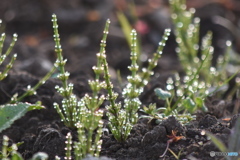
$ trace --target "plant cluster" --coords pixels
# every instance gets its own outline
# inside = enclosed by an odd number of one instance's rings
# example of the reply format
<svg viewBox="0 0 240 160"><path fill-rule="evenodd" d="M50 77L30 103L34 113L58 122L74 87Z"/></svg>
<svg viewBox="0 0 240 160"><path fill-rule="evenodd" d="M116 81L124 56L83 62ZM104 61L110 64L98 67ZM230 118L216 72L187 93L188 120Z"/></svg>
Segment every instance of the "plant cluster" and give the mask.
<svg viewBox="0 0 240 160"><path fill-rule="evenodd" d="M18 146L22 144L21 143L15 144L11 144L13 145L9 146L9 138L7 136L3 136L3 143L2 150L0 152L0 158L3 160L24 160L20 153L17 152ZM39 153L35 153L31 159L32 160L46 160L48 159L48 155L47 154L42 152L37 152ZM10 157L12 158L9 158Z"/></svg>
<svg viewBox="0 0 240 160"><path fill-rule="evenodd" d="M94 156L98 156L101 149L102 140L100 139L102 132L103 123L102 121L103 111L98 109L105 99L105 96L99 96L100 90L106 87L105 82L100 82L100 76L103 71L102 62L106 57L104 56L105 52L105 45L110 21L108 20L105 27L104 34L103 38L100 45L100 52L96 54L98 59L97 66L92 67L96 76L94 80L89 80L89 84L92 90L92 95L87 94L79 100L75 94L74 96L73 89L74 85L72 83L68 83L69 72L65 72L65 64L67 60L63 60L62 51L60 43L60 38L58 30L57 18L55 14L52 17L52 19L54 32L55 50L57 54L57 60L55 66L59 71L57 78L62 81L62 86L56 86L57 91L63 96L62 104L60 105L54 102L54 106L61 118L65 125L71 128L77 128L78 136L78 141L73 143L74 153L74 157L76 160L84 158L88 153ZM65 159L71 159L72 157L71 153L72 145L71 135L70 132L67 136L66 147L66 155Z"/></svg>
<svg viewBox="0 0 240 160"><path fill-rule="evenodd" d="M61 86L56 86L56 89L63 98L61 104L54 103L55 108L64 124L69 128L77 130L78 140L73 142L71 132L66 135L66 152L65 159L74 159L79 160L84 158L88 154L95 156L99 156L102 142L101 138L103 127L103 120L102 122L103 111L99 108L106 99L110 103L106 107L109 120L109 128L115 139L120 142L124 142L128 137L134 124L136 124L139 118L137 113L142 104L139 98L150 78L154 74L153 70L156 66L161 55L166 42L170 33L170 29L166 29L157 50L149 60L147 68L141 68L138 63L140 56L136 30L132 30L128 40L131 45L131 51L130 58L132 64L128 67L132 74L127 77L127 85L122 89L123 102L117 102L118 94L114 91L106 57L106 50L105 50L110 21L111 20L107 20L100 45L100 51L96 54L97 58L97 65L92 67L95 74L94 79L88 81L90 87L92 92L79 99L73 92L74 85L68 82L70 73L65 70L65 65L67 60L63 58L58 29L57 18L54 13L52 17L55 46L55 51L57 55L57 59L51 71L41 80L34 86L29 86L26 93L18 97L18 95L13 96L11 103L15 103L20 101L25 97L36 93L37 88L43 84L57 69L58 73L57 78L62 82ZM158 97L166 101L165 106L157 108L156 104L151 104L143 107L143 111L148 115L141 118L164 119L170 115L174 115L181 123L186 123L195 118L192 114L198 109L208 111L204 104L205 97L212 93L208 88L214 88L213 91L217 89L228 82L230 78L224 81L227 76L226 72L219 74L225 70L227 61L227 57L221 57L216 67L212 67L212 60L213 48L211 45L212 36L209 32L200 44L199 39L199 24L200 20L197 18L192 21L194 10L188 11L184 2L180 0L170 0L171 8L173 13L172 18L175 25L175 30L176 40L178 44L177 52L185 74L181 78L178 73L168 79L166 89L156 88L155 92ZM0 108L0 131L10 126L13 121L19 118L29 110L39 108L34 105L23 103L17 103L17 105L6 105ZM1 159L8 160L11 155L13 160L22 160L21 155L17 152L17 145L8 148L8 138L4 136L3 148L1 154ZM2 64L11 51L17 37L15 34L11 45L4 55L2 54L3 44L5 37L4 33L0 38L0 64ZM176 132L172 130L172 135L168 136L167 147L163 155L169 150L169 144L183 138L182 136L176 136ZM0 73L0 80L5 78L17 55L14 55L4 71ZM47 159L47 155L38 152L33 158ZM1 119L5 115L13 120L9 123L5 120ZM107 96L99 94L102 89L107 90ZM100 80L103 74L104 81ZM57 155L55 159L60 159ZM201 55L198 54L200 49ZM11 111L16 110L16 113Z"/></svg>
<svg viewBox="0 0 240 160"><path fill-rule="evenodd" d="M0 38L0 65L4 64L3 63L9 55L11 52L17 40L17 36L18 36L17 34L13 34L13 38L11 43L10 44L10 45L6 51L4 55L3 52L3 46L6 36L5 32L4 34L3 32ZM4 70L0 72L0 80L2 80L8 75L8 71L12 68L14 61L16 60L17 54L14 54L11 58L10 62L6 65L5 69L2 69ZM2 22L0 19L0 27Z"/></svg>
<svg viewBox="0 0 240 160"><path fill-rule="evenodd" d="M30 86L28 91L24 94L18 97L18 95L13 96L10 103L8 104L0 105L0 132L9 127L10 127L13 122L18 119L22 117L28 111L36 109L41 109L43 108L40 103L35 104L23 103L19 102L28 95L33 94L40 85L42 83L40 83L33 88L33 90ZM6 34L2 33L0 37L0 65L4 66L4 63L7 57L9 57L12 50L17 40L17 34L13 34L13 37L11 42L9 46L4 53L4 43L6 38ZM17 54L15 54L10 58L10 60L7 64L7 61L4 68L0 71L0 81L7 77L9 71L12 67L15 60L16 60ZM2 22L0 19L0 26ZM15 104L10 104L13 103Z"/></svg>
<svg viewBox="0 0 240 160"><path fill-rule="evenodd" d="M193 20L194 9L187 10L186 8L185 1L175 0L170 1L171 6L173 23L175 26L174 32L176 36L176 40L178 47L176 50L182 67L184 71L185 75L181 76L177 73L175 73L174 77L169 77L166 83L167 83L166 90L158 88L155 91L157 95L161 99L166 100L166 108L164 114L167 116L174 113L174 112L188 114L188 113L192 114L198 109L206 112L207 108L204 103L206 97L214 93L221 87L227 84L229 80L233 78L234 75L227 79L226 66L228 60L227 53L225 57L219 57L219 59L216 67L212 66L213 47L211 46L212 36L210 32L201 40L199 40L199 28L200 18L194 18ZM229 45L229 41L227 44Z"/></svg>
<svg viewBox="0 0 240 160"><path fill-rule="evenodd" d="M180 76L179 73L175 73L173 77L169 77L166 83L166 89L156 88L155 92L159 99L165 100L165 106L163 107L157 108L155 104L152 104L147 107L145 105L142 110L147 114L140 117L142 118L158 119L160 120L164 119L171 115L175 116L178 120L184 124L194 119L196 115L192 115L198 110L207 111L207 108L204 103L206 97L224 89L227 88L227 83L238 73L236 73L229 78L227 78L227 74L226 67L229 61L229 57L227 53L223 56L219 56L216 66L212 66L212 58L214 49L211 45L212 39L212 34L209 32L203 39L199 39L199 34L200 18L193 18L195 9L187 10L185 1L179 0L170 0L170 5L172 13L172 20L175 28L174 32L178 46L176 50L179 60L184 72L184 76ZM227 40L226 44L230 49L231 43Z"/></svg>
<svg viewBox="0 0 240 160"><path fill-rule="evenodd" d="M137 122L138 118L137 112L140 108L141 104L139 97L143 90L144 86L148 83L149 79L153 74L152 70L156 67L158 60L161 56L163 48L168 37L170 33L170 29L166 29L161 42L160 42L156 53L154 53L152 58L148 60L149 63L147 68L142 68L141 72L139 69L137 51L137 43L136 39L137 35L135 30L132 30L131 35L131 60L132 64L128 67L131 72L131 75L127 77L128 82L123 90L123 99L124 97L123 107L120 103L116 103L116 99L118 95L113 91L113 87L110 81L110 76L108 70L108 66L106 60L104 62L105 74L104 72L106 82L107 84L107 88L109 96L110 105L106 107L108 111L109 123L110 129L114 136L116 140L121 141L121 142L126 140L134 124Z"/></svg>

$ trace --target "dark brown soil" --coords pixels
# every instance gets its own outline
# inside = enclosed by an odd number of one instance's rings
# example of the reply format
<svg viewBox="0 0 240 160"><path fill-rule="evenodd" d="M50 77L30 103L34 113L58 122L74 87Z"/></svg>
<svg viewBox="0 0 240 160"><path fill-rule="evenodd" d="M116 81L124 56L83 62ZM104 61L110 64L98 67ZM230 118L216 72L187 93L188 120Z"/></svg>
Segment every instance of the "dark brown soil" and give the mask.
<svg viewBox="0 0 240 160"><path fill-rule="evenodd" d="M19 53L17 60L7 78L0 82L0 104L6 104L14 94L22 95L26 90L27 86L36 84L42 76L46 74L52 66L56 58L54 51L54 42L52 37L51 14L56 13L58 17L62 45L64 52L64 57L68 60L66 68L71 74L70 81L75 84L74 93L81 98L85 93L91 92L87 80L93 78L92 66L96 63L95 55L98 51L104 25L107 18L112 20L107 46L108 61L110 66L113 81L118 87L117 76L117 70L121 71L123 80L129 72L127 67L130 63L128 46L115 15L117 9L124 10L126 6L119 1L103 0L72 0L67 1L47 0L38 1L34 0L0 0L0 18L3 22L7 36L6 47L11 39L10 35L16 32L20 36L13 52ZM204 133L207 131L213 133L227 145L233 127L239 112L239 100L235 98L230 101L225 100L229 93L227 92L221 97L209 97L206 102L209 112L207 113L197 112L197 119L184 126L173 117L164 120L159 123L148 123L149 119L140 119L133 128L127 141L122 143L117 142L109 132L105 132L102 137L103 141L101 155L109 158L121 160L144 160L175 159L173 155L168 151L164 157L160 158L167 146L168 136L172 134L172 130L177 130L177 136L185 136L180 140L170 144L169 148L176 154L180 153L180 159L204 160L217 159L224 159L224 157L210 157L210 151L219 151ZM55 85L61 85L60 81L52 78L37 90L37 94L26 98L22 101L32 103L40 101L47 109L30 111L25 116L18 120L9 128L0 133L0 140L3 135L7 135L12 143L25 142L19 146L19 151L25 159L30 159L35 152L46 152L51 160L57 155L63 159L65 155L65 136L70 131L74 136L77 131L65 127L53 106L54 101L60 103L62 98L55 90ZM227 40L232 40L234 49L240 52L240 45L236 35L232 34L232 30L220 24L216 24L213 20L213 16L220 16L228 19L238 28L240 11L223 3L217 3L203 4L196 0L188 5L199 7L196 13L201 19L201 37L210 29L213 33L213 44L215 48L213 66L217 57L225 52L226 46L221 44ZM142 10L138 11L140 23L136 23L131 19L141 34L143 55L143 66L146 65L146 56L150 56L156 48L164 29L172 26L166 11L168 7L166 1L158 1L154 5L158 9L153 9L146 13ZM154 75L141 96L142 104L157 103L159 107L164 103L158 99L154 93L154 88L164 86L166 80L174 70L182 72L175 51L176 44L173 33L169 39L161 59ZM137 7L149 7L146 1L137 1ZM230 121L223 121L222 118L230 118ZM144 21L145 29L141 28Z"/></svg>

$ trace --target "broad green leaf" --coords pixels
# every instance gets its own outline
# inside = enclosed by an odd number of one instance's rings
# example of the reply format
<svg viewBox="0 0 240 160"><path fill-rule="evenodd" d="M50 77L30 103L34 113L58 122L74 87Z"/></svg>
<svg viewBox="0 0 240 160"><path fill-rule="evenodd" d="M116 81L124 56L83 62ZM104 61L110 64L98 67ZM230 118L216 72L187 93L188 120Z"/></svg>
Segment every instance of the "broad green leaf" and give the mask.
<svg viewBox="0 0 240 160"><path fill-rule="evenodd" d="M25 115L26 112L31 110L38 109L42 109L45 107L38 105L37 105L26 103L20 103L16 104L11 104L1 105L0 108L0 132L9 127L10 127L13 122L18 119Z"/></svg>
<svg viewBox="0 0 240 160"><path fill-rule="evenodd" d="M166 100L166 99L171 97L171 93L167 91L161 89L161 88L157 88L153 91L155 91L155 93L160 99L165 100Z"/></svg>
<svg viewBox="0 0 240 160"><path fill-rule="evenodd" d="M24 160L20 153L15 153L13 154L12 155L11 160Z"/></svg>
<svg viewBox="0 0 240 160"><path fill-rule="evenodd" d="M197 107L203 111L206 112L208 111L208 109L205 105L204 103L204 99L199 97L196 97L195 100Z"/></svg>
<svg viewBox="0 0 240 160"><path fill-rule="evenodd" d="M184 107L191 113L193 113L194 112L196 108L196 104L195 103L191 98L187 97L183 102Z"/></svg>

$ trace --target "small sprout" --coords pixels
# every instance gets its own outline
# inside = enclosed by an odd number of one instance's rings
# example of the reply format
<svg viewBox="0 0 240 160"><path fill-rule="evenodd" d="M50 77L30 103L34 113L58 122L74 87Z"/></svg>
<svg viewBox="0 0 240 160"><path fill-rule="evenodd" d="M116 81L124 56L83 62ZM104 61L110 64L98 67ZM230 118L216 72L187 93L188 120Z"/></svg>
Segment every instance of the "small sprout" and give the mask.
<svg viewBox="0 0 240 160"><path fill-rule="evenodd" d="M178 131L172 130L172 134L171 135L167 135L168 138L170 138L167 142L167 146L163 154L160 156L161 158L165 156L167 152L167 151L169 148L169 144L175 142L179 141L180 140L186 138L183 136L176 136L177 132Z"/></svg>

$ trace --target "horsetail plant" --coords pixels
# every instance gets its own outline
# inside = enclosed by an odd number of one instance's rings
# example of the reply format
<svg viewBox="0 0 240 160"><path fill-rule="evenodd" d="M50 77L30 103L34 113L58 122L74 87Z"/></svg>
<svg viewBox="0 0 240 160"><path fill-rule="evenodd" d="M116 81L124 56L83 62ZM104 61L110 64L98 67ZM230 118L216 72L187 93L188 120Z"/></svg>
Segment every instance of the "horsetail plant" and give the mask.
<svg viewBox="0 0 240 160"><path fill-rule="evenodd" d="M55 65L43 78L42 77L40 81L39 79L39 82L35 85L33 87L29 85L27 87L27 91L21 95L19 97L17 94L12 97L10 103L14 103L22 101L25 97L36 94L37 89L42 85L52 76L56 69Z"/></svg>
<svg viewBox="0 0 240 160"><path fill-rule="evenodd" d="M62 82L62 87L58 86L56 86L56 88L58 91L64 98L62 102L62 110L60 107L57 103L54 103L54 107L55 107L62 120L66 126L73 128L75 127L76 119L76 114L74 113L77 113L76 106L77 104L75 95L72 94L73 88L73 84L68 84L68 82L67 81L70 74L70 73L65 71L65 65L67 60L64 60L62 54L62 50L60 42L60 37L58 31L58 29L57 18L55 14L52 17L53 27L54 31L55 51L57 54L57 59L55 63L55 67L58 68L59 72L58 77Z"/></svg>
<svg viewBox="0 0 240 160"><path fill-rule="evenodd" d="M18 146L22 144L23 142L15 144L15 143L10 146L9 145L9 138L7 136L3 136L3 143L2 150L0 152L0 158L3 160L24 160L24 159L20 153L18 151L17 153ZM46 160L48 159L48 155L46 153L40 152L36 152L38 153L35 153L31 159L32 160Z"/></svg>
<svg viewBox="0 0 240 160"><path fill-rule="evenodd" d="M22 101L23 99L24 98L31 95L36 94L36 90L49 79L54 72L55 72L56 68L54 66L36 85L32 87L31 85L27 86L27 91L23 94L19 96L16 94L12 96L10 102L8 103L16 103ZM4 55L3 52L3 45L5 41L6 37L5 33L2 33L1 37L0 35L0 66L10 54L17 40L18 35L17 34L13 34L13 38L8 48L5 53ZM14 54L11 58L10 62L8 63L3 71L0 71L0 81L7 77L9 70L12 68L13 64L17 57L17 54ZM0 26L2 21L0 19Z"/></svg>
<svg viewBox="0 0 240 160"><path fill-rule="evenodd" d="M131 70L132 75L127 77L128 83L123 90L123 96L124 100L123 109L121 109L121 103L116 103L116 99L118 94L113 91L113 88L108 70L108 65L105 58L103 62L105 79L107 86L108 93L110 104L111 105L107 106L108 112L107 114L109 118L109 123L110 129L114 136L116 140L121 142L126 140L129 135L133 125L137 122L138 118L137 112L141 105L141 101L139 99L140 95L143 91L144 86L148 83L150 76L153 75L152 69L156 67L158 60L161 56L163 48L168 37L170 33L170 29L166 29L163 37L160 43L156 53L154 53L153 58L148 60L149 64L147 68L143 68L141 72L139 71L137 51L137 42L136 40L137 34L135 30L132 30L131 35L131 58L132 63L129 67L130 72Z"/></svg>
<svg viewBox="0 0 240 160"><path fill-rule="evenodd" d="M106 59L105 52L106 41L108 33L109 28L110 20L107 20L104 30L103 35L103 37L100 44L100 49L99 53L96 54L97 58L97 66L93 66L93 69L95 73L95 80L89 80L89 84L91 89L92 89L92 97L87 94L80 100L81 112L83 114L77 115L82 118L76 124L77 129L78 127L78 142L74 142L74 147L75 159L79 160L83 158L88 154L98 157L101 150L101 148L102 140L100 140L102 133L102 131L103 123L101 119L103 115L103 112L99 108L102 103L106 99L105 96L98 96L100 90L106 88L106 84L104 81L100 82L100 75L104 72L104 68L102 65L104 60ZM95 135L93 134L96 133ZM92 137L95 136L94 138Z"/></svg>
<svg viewBox="0 0 240 160"><path fill-rule="evenodd" d="M22 157L17 151L18 148L16 144L11 144L13 145L9 147L9 138L7 136L3 136L3 142L2 149L0 153L0 158L3 160L10 160L9 156L10 157L11 156L12 158L10 159L18 158L20 160L24 159Z"/></svg>
<svg viewBox="0 0 240 160"><path fill-rule="evenodd" d="M13 34L13 38L10 44L10 45L4 55L3 52L3 46L6 36L5 32L4 34L3 32L0 38L0 66L4 61L7 57L8 57L12 50L17 40L18 35L17 34ZM14 61L16 60L17 54L14 54L11 59L9 63L6 66L4 70L0 72L0 80L3 80L8 75L8 71L12 68ZM0 20L0 24L1 26L1 22Z"/></svg>
<svg viewBox="0 0 240 160"><path fill-rule="evenodd" d="M25 113L31 110L38 109L43 109L44 107L40 104L36 104L22 103L18 101L14 101L13 104L8 104L0 105L0 132L1 132L11 126L12 123L16 120L20 118L25 115ZM17 40L17 34L13 34L13 37L8 48L6 50L4 54L3 51L3 46L6 38L6 34L4 33L2 33L0 37L0 65L2 65L6 59L10 54ZM7 77L9 71L13 66L14 61L16 60L17 54L14 54L11 58L10 60L11 61L6 64L5 68L0 71L0 81ZM15 97L14 95L11 100L12 100L17 97L17 93ZM2 22L0 19L0 26Z"/></svg>
<svg viewBox="0 0 240 160"><path fill-rule="evenodd" d="M89 80L89 84L92 90L92 95L85 94L85 96L79 100L77 98L73 93L73 84L68 84L68 78L70 74L65 71L65 67L66 60L63 61L62 52L58 30L57 19L55 13L52 17L54 32L54 39L56 44L55 49L58 59L56 63L55 62L55 67L59 69L60 73L59 72L58 77L62 82L62 87L56 85L56 88L63 97L62 106L54 102L54 107L55 107L65 125L71 128L77 128L78 136L78 141L74 142L73 144L74 152L74 158L77 160L83 159L88 153L94 156L98 156L101 149L102 142L100 139L102 132L103 123L102 121L103 111L98 109L105 99L105 96L98 96L101 89L105 88L105 82L100 82L100 76L103 71L102 61L106 58L105 56L105 46L109 25L110 21L108 20L105 27L104 31L104 35L100 45L100 51L97 55L97 66L94 66L93 69L96 75L95 80ZM67 144L66 159L71 159L71 148L69 145L73 143L67 140ZM70 134L67 138L69 139Z"/></svg>
<svg viewBox="0 0 240 160"><path fill-rule="evenodd" d="M71 154L72 148L72 136L70 132L69 132L66 137L66 142L65 140L66 148L65 146L66 154L64 158L66 160L71 160L72 158Z"/></svg>
<svg viewBox="0 0 240 160"><path fill-rule="evenodd" d="M208 33L200 42L199 37L199 32L200 18L193 18L195 10L193 9L187 10L186 6L185 1L177 0L170 0L170 4L172 12L172 18L175 28L174 32L176 36L176 41L178 45L176 50L178 54L179 59L185 74L183 77L180 77L178 73L175 74L174 79L171 77L167 80L167 84L166 88L168 93L169 91L172 96L166 100L168 100L165 112L166 116L170 115L177 110L177 112L183 111L186 113L194 113L198 108L204 111L208 111L204 104L205 98L214 91L221 86L227 83L232 77L224 81L222 77L226 78L225 64L226 60L219 61L217 69L212 66L212 57L214 49L211 45L212 38L212 34ZM210 92L209 88L216 88L211 91ZM201 55L198 54L200 49Z"/></svg>

